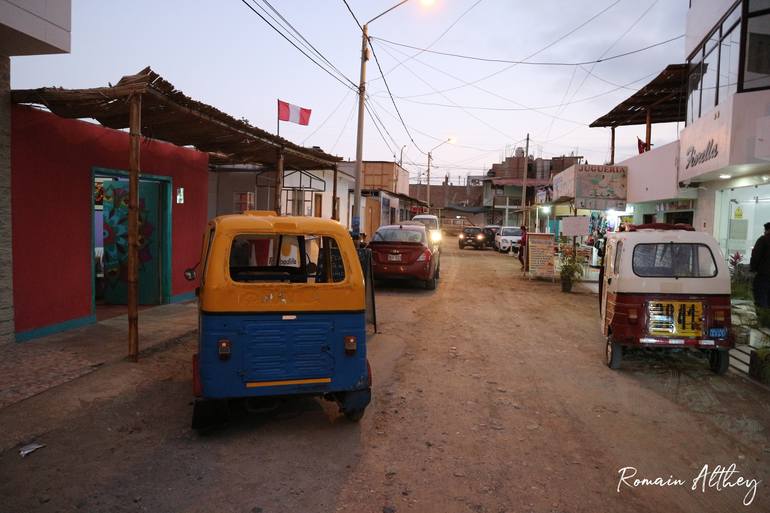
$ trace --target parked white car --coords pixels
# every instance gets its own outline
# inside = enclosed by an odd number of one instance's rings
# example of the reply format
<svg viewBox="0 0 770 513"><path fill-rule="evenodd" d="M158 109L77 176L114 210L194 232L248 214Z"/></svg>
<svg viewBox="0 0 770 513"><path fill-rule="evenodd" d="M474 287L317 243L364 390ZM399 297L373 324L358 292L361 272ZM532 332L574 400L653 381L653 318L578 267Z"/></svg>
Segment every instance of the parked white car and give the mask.
<svg viewBox="0 0 770 513"><path fill-rule="evenodd" d="M503 226L496 235L494 245L496 250L500 252L508 252L512 250L518 251L522 235L522 232L520 228L515 226Z"/></svg>

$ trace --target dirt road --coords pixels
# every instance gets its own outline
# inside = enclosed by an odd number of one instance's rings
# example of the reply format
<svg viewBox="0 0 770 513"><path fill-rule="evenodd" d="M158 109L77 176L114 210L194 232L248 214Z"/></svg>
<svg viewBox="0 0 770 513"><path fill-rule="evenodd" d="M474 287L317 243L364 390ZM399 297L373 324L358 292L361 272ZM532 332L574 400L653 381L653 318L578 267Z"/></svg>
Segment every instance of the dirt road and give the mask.
<svg viewBox="0 0 770 513"><path fill-rule="evenodd" d="M203 438L189 430L191 411L190 359L195 340L187 339L136 364L118 363L0 411L0 511L172 512L497 512L697 512L770 511L770 393L734 374L716 378L699 358L638 357L626 362L619 373L603 366L604 345L598 326L595 295L560 293L557 284L522 280L516 259L489 251L457 250L455 240L446 241L438 290L392 285L378 291L380 333L371 338L369 349L374 375L374 400L360 424L347 423L332 404L314 400L293 400L274 412L235 419L228 428ZM744 478L760 480L750 506L742 506L750 486L690 488L704 466L734 465ZM636 467L636 478L682 479L683 485L630 487L619 483L619 469ZM47 446L21 459L17 443L33 438Z"/></svg>

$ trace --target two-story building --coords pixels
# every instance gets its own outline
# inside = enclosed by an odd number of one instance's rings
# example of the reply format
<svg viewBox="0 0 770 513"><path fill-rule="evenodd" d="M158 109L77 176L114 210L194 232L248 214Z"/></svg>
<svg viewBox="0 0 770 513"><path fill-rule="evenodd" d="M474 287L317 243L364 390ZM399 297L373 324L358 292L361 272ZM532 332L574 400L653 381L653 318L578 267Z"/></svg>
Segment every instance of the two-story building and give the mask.
<svg viewBox="0 0 770 513"><path fill-rule="evenodd" d="M748 254L770 218L770 3L766 0L692 0L687 16L684 63L671 65L647 86L591 125L610 127L614 136L615 126L647 123L645 153L619 163L628 167L628 201L634 205L638 221L691 222L696 229L713 233L726 254ZM678 140L652 150L649 144L651 123L685 121Z"/></svg>

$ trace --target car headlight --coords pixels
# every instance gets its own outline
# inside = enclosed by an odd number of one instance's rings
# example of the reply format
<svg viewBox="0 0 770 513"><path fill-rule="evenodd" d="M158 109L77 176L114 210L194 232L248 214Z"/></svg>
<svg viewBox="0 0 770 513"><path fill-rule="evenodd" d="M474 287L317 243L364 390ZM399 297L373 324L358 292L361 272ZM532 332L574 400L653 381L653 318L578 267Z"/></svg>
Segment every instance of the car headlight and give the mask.
<svg viewBox="0 0 770 513"><path fill-rule="evenodd" d="M477 240L482 240L484 239L484 235L480 234L476 236Z"/></svg>
<svg viewBox="0 0 770 513"><path fill-rule="evenodd" d="M462 234L459 234L459 238L462 239L466 238L465 237L464 234L460 233Z"/></svg>
<svg viewBox="0 0 770 513"><path fill-rule="evenodd" d="M433 242L440 242L442 239L442 235L440 230L432 230L430 233L430 237Z"/></svg>

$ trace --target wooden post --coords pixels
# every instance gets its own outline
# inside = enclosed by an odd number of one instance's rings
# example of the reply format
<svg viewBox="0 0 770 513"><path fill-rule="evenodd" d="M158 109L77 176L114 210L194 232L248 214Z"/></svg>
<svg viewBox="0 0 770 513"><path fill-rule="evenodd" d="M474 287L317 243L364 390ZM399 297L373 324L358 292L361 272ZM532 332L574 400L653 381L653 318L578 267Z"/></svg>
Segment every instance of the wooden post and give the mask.
<svg viewBox="0 0 770 513"><path fill-rule="evenodd" d="M610 161L610 165L614 165L615 163L615 126L611 126L611 150Z"/></svg>
<svg viewBox="0 0 770 513"><path fill-rule="evenodd" d="M139 225L138 206L138 197L140 166L141 120L141 94L133 94L129 100L129 202L128 225L128 270L127 274L128 288L128 353L129 359L135 362L138 360L138 232Z"/></svg>
<svg viewBox="0 0 770 513"><path fill-rule="evenodd" d="M651 147L651 110L648 108L646 112L646 134L645 151L650 151Z"/></svg>
<svg viewBox="0 0 770 513"><path fill-rule="evenodd" d="M339 201L337 188L338 174L338 169L337 165L334 165L333 170L333 189L332 212L332 219L339 221L340 220L339 211Z"/></svg>
<svg viewBox="0 0 770 513"><path fill-rule="evenodd" d="M283 149L282 147L278 149L278 156L276 166L275 191L274 192L274 209L277 215L281 215L281 205L283 184L284 166L284 160Z"/></svg>

